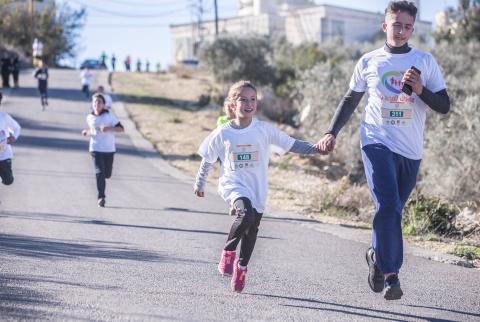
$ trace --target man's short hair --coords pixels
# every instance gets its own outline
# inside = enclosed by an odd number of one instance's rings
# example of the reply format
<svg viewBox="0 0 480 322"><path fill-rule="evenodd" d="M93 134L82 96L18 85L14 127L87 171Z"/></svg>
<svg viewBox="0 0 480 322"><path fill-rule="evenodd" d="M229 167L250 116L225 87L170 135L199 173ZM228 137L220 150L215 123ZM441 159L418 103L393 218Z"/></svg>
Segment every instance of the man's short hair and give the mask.
<svg viewBox="0 0 480 322"><path fill-rule="evenodd" d="M414 18L415 21L417 13L418 10L414 3L410 1L404 0L400 0L402 1L390 1L386 9L385 10L385 15L392 13L404 12L408 14Z"/></svg>

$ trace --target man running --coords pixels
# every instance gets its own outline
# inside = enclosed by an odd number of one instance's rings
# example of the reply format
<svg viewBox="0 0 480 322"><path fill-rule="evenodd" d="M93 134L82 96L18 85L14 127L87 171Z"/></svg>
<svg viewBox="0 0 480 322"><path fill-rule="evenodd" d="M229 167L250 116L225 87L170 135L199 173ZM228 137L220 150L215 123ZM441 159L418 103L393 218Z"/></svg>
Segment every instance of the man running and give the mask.
<svg viewBox="0 0 480 322"><path fill-rule="evenodd" d="M386 8L382 29L386 36L386 42L383 47L362 56L355 67L350 83L348 91L339 105L332 120L328 131L318 144L319 150L327 153L333 151L338 133L350 118L366 91L366 112L361 125L361 137L362 157L367 181L376 210L373 221L372 241L366 255L369 268L368 286L375 292L383 292L384 298L388 300L400 299L403 294L398 276L403 261L402 210L415 185L423 151L423 136L427 107L445 115L450 110L450 103L441 71L433 56L409 46L408 41L413 33L417 9L414 4L408 1L391 1Z"/></svg>

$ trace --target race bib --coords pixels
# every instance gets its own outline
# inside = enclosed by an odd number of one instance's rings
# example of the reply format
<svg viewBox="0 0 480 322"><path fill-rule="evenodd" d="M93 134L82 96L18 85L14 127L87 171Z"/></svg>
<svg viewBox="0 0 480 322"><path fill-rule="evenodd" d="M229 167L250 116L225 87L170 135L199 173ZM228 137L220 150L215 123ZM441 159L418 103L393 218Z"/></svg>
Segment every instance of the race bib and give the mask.
<svg viewBox="0 0 480 322"><path fill-rule="evenodd" d="M410 108L382 108L381 113L382 111L382 124L385 126L411 127L413 123L413 110Z"/></svg>
<svg viewBox="0 0 480 322"><path fill-rule="evenodd" d="M242 145L236 145L231 153L230 152L229 158L231 170L235 170L253 168L257 166L259 159L259 155L258 150L255 145L244 144Z"/></svg>

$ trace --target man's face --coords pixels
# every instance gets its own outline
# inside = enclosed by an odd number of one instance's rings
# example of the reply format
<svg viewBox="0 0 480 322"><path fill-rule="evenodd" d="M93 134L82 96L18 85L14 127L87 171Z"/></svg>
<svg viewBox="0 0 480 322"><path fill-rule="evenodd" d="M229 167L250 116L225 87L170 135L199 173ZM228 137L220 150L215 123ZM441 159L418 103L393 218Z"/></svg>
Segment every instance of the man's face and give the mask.
<svg viewBox="0 0 480 322"><path fill-rule="evenodd" d="M394 47L400 47L407 43L413 32L414 28L414 18L409 14L405 12L401 12L394 13L388 13L382 26L383 31L386 33L387 43Z"/></svg>

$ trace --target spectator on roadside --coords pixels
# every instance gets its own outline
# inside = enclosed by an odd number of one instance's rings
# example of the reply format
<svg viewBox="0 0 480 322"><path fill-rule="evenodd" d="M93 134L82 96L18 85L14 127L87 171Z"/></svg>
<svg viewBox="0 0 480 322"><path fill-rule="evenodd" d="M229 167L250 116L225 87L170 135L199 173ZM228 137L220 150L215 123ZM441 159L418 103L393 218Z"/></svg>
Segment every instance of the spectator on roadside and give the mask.
<svg viewBox="0 0 480 322"><path fill-rule="evenodd" d="M115 54L112 54L111 59L111 63L112 71L114 72L116 68L116 58Z"/></svg>
<svg viewBox="0 0 480 322"><path fill-rule="evenodd" d="M14 88L19 88L19 81L20 65L20 61L19 56L16 52L13 56L12 61L12 73L14 85Z"/></svg>
<svg viewBox="0 0 480 322"><path fill-rule="evenodd" d="M41 59L39 62L39 67L35 70L33 75L37 79L38 83L38 88L41 100L42 110L45 110L45 107L48 106L48 80L49 76L48 71L48 67Z"/></svg>
<svg viewBox="0 0 480 322"><path fill-rule="evenodd" d="M4 185L11 185L14 180L12 168L12 162L13 154L11 145L16 142L20 134L21 128L19 124L6 112L0 112L0 176L1 180ZM3 97L0 90L0 105Z"/></svg>
<svg viewBox="0 0 480 322"><path fill-rule="evenodd" d="M156 65L156 72L159 73L161 72L161 66L160 62L157 62Z"/></svg>
<svg viewBox="0 0 480 322"><path fill-rule="evenodd" d="M106 69L107 67L106 62L107 56L105 52L104 50L100 56L100 61L101 67Z"/></svg>
<svg viewBox="0 0 480 322"><path fill-rule="evenodd" d="M399 274L403 261L402 210L415 186L423 152L423 136L428 108L445 115L450 110L450 103L442 73L434 57L430 54L409 46L408 42L413 33L417 9L411 1L390 1L386 9L382 29L387 38L383 47L365 54L359 60L353 72L348 91L338 106L325 135L318 144L319 150L327 153L334 150L337 137L341 129L348 121L365 93L367 93L364 117L360 127L361 141L361 151L367 182L375 208L375 214L373 219L371 245L366 252L366 258L369 269L368 284L373 292L382 293L385 300L396 300L402 298L403 292L400 286Z"/></svg>
<svg viewBox="0 0 480 322"><path fill-rule="evenodd" d="M138 57L136 64L136 70L137 72L141 72L141 61Z"/></svg>
<svg viewBox="0 0 480 322"><path fill-rule="evenodd" d="M12 68L11 57L10 59L9 53L5 51L2 56L1 60L0 61L1 65L1 69L2 83L3 88L10 88L10 83L9 81Z"/></svg>
<svg viewBox="0 0 480 322"><path fill-rule="evenodd" d="M150 63L148 59L146 61L146 68L145 69L148 74L150 71Z"/></svg>
<svg viewBox="0 0 480 322"><path fill-rule="evenodd" d="M128 72L132 71L131 70L131 57L128 55L127 55L124 61L125 66L125 70Z"/></svg>
<svg viewBox="0 0 480 322"><path fill-rule="evenodd" d="M90 97L90 88L92 80L93 75L89 68L87 67L83 69L80 76L81 78L82 91L88 100Z"/></svg>

